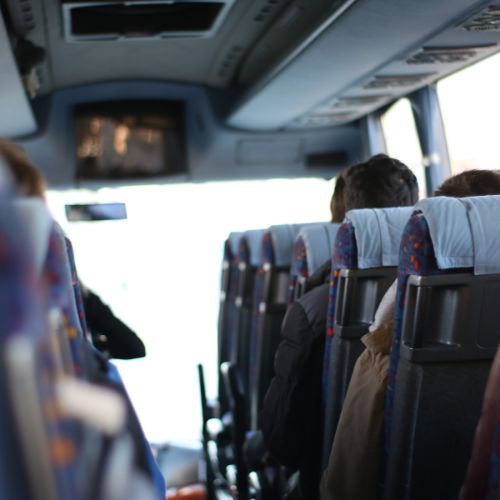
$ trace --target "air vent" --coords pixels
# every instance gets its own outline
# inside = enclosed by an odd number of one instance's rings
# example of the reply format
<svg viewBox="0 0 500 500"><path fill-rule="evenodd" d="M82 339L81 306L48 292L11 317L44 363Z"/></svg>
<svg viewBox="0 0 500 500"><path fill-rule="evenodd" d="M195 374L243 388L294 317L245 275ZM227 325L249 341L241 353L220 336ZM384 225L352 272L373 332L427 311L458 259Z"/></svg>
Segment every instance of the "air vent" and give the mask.
<svg viewBox="0 0 500 500"><path fill-rule="evenodd" d="M475 58L478 54L495 46L494 44L487 44L489 45L473 46L451 47L425 47L419 52L409 58L406 62L413 65L422 64L447 64L464 63Z"/></svg>
<svg viewBox="0 0 500 500"><path fill-rule="evenodd" d="M279 0L268 0L266 4L261 8L255 16L253 21L260 22L264 22L274 11L276 7L279 2Z"/></svg>
<svg viewBox="0 0 500 500"><path fill-rule="evenodd" d="M470 18L464 23L460 25L462 29L473 32L498 31L500 30L500 6L489 6L478 14L477 14Z"/></svg>
<svg viewBox="0 0 500 500"><path fill-rule="evenodd" d="M389 94L385 94L381 95L377 95L356 96L350 97L342 97L337 99L333 106L335 108L348 108L362 106L368 106L390 98L393 96Z"/></svg>
<svg viewBox="0 0 500 500"><path fill-rule="evenodd" d="M31 0L18 0L16 1L10 1L8 4L9 11L14 30L19 34L25 35L36 27L36 21Z"/></svg>
<svg viewBox="0 0 500 500"><path fill-rule="evenodd" d="M199 0L166 0L162 1L136 0L104 0L91 2L67 1L63 3L64 26L66 39L70 41L101 40L164 38L171 37L206 37L214 35L234 0L203 1Z"/></svg>
<svg viewBox="0 0 500 500"><path fill-rule="evenodd" d="M419 74L386 75L379 75L363 87L366 89L387 89L409 87L417 85L421 83L437 73L421 73Z"/></svg>
<svg viewBox="0 0 500 500"><path fill-rule="evenodd" d="M223 78L229 75L234 69L237 64L240 60L243 52L243 48L237 45L231 47L231 48L228 52L223 60L217 73L217 77Z"/></svg>

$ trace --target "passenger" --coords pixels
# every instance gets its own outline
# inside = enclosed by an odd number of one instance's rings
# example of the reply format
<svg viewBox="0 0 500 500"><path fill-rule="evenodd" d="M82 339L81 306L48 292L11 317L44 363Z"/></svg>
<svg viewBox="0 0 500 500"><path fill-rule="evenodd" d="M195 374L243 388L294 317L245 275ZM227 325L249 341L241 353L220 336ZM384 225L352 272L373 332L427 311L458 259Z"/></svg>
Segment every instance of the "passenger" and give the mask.
<svg viewBox="0 0 500 500"><path fill-rule="evenodd" d="M307 500L316 500L319 495L320 465L322 433L322 421L321 386L330 272L331 264L329 259L306 283L306 294L288 308L282 326L282 340L277 351L275 361L275 377L272 381L265 397L261 417L263 438L267 449L281 464L300 471L299 494ZM418 183L410 169L400 162L385 155L378 155L365 162L348 168L338 179L331 205L332 221L339 222L343 220L346 211L357 208L378 207L389 207L399 205L413 205L418 199Z"/></svg>
<svg viewBox="0 0 500 500"><path fill-rule="evenodd" d="M165 481L155 461L149 444L146 440L132 404L129 399L116 367L96 353L93 347L89 343L86 358L89 365L89 381L112 388L122 395L127 405L127 432L129 432L134 444L134 461L136 466L148 475L161 498L165 498ZM45 199L45 182L39 172L29 159L24 150L14 143L0 138L0 156L10 171L19 196L34 197Z"/></svg>
<svg viewBox="0 0 500 500"><path fill-rule="evenodd" d="M87 292L83 294L87 325L90 331L93 343L96 348L115 358L126 359L145 357L145 347L139 337L126 325L120 320L114 316L110 308L104 304L96 294L82 287ZM46 184L42 176L30 160L22 148L13 142L5 139L0 139L0 154L5 160L17 189L19 196L34 197L45 199Z"/></svg>
<svg viewBox="0 0 500 500"><path fill-rule="evenodd" d="M81 285L86 322L91 334L93 344L99 350L109 355L109 357L117 359L132 359L144 357L146 353L144 344L134 331L113 314L112 310L101 300L99 296L85 286Z"/></svg>
<svg viewBox="0 0 500 500"><path fill-rule="evenodd" d="M321 496L326 500L377 499L381 498L380 479L384 411L393 322L396 298L396 282L394 282L384 296L377 310L374 322L370 327L368 333L361 339L366 348L356 362L344 402L341 415L332 447L328 465L321 482ZM478 170L470 170L449 178L435 191L434 196L461 197L500 194L500 175L494 171Z"/></svg>

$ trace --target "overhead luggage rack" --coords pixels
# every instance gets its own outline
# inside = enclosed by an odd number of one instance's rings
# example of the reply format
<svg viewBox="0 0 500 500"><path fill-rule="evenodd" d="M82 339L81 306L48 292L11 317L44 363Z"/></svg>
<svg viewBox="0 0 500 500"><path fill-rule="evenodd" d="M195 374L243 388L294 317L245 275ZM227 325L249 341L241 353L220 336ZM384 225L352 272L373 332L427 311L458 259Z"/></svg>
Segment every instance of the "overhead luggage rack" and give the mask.
<svg viewBox="0 0 500 500"><path fill-rule="evenodd" d="M93 1L87 2L69 0L62 3L65 40L74 42L83 41L107 40L111 41L137 39L157 39L174 37L209 37L214 35L232 5L233 0L217 0L213 1L197 0L135 0L129 1L117 0Z"/></svg>

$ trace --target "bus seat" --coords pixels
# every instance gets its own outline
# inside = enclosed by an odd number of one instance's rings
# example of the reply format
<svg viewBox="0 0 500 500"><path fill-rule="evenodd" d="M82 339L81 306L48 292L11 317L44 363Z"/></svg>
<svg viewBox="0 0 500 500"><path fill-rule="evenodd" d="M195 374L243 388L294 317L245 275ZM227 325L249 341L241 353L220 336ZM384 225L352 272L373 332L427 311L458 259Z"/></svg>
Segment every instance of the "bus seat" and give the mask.
<svg viewBox="0 0 500 500"><path fill-rule="evenodd" d="M260 258L260 265L256 275L253 298L252 321L250 336L249 387L251 429L256 431L259 427L258 423L259 413L263 399L273 375L273 364L274 354L280 340L281 326L288 302L288 296L289 278L293 246L302 225L298 224L272 226L266 231L262 238Z"/></svg>
<svg viewBox="0 0 500 500"><path fill-rule="evenodd" d="M2 403L2 411L0 417L0 481L0 498L19 500L31 498L29 476L25 465L14 406L10 402L12 388L9 383L6 350L6 345L18 334L41 326L40 318L33 287L34 277L29 271L35 269L30 251L30 238L24 229L19 216L13 207L11 200L4 191L5 187L2 181L0 200L0 237L1 241L0 264L0 348L2 352L0 359L0 396ZM0 168L0 176L4 175L4 169Z"/></svg>
<svg viewBox="0 0 500 500"><path fill-rule="evenodd" d="M386 468L384 499L436 498L445 499L457 498L469 458L476 424L480 414L482 397L491 363L499 341L500 320L498 316L498 304L500 300L500 232L496 222L500 213L500 195L469 198L434 198L419 202L404 231L400 252L398 274L398 287L389 370L385 415L385 438Z"/></svg>
<svg viewBox="0 0 500 500"><path fill-rule="evenodd" d="M231 232L224 243L221 282L220 303L218 329L219 340L218 342L219 348L218 365L229 360L230 355L227 336L229 327L231 308L234 308L234 301L237 290L237 262L239 241L243 233L237 232Z"/></svg>
<svg viewBox="0 0 500 500"><path fill-rule="evenodd" d="M68 335L74 369L79 376L85 376L86 371L85 350L86 335L78 307L73 283L72 270L65 234L57 223L54 223L50 233L48 250L44 268L44 273L48 288L48 302L47 306L49 309L56 308L61 310L63 319Z"/></svg>
<svg viewBox="0 0 500 500"><path fill-rule="evenodd" d="M224 243L222 268L221 279L221 286L218 321L218 359L217 363L218 371L222 363L230 359L229 344L229 331L235 311L235 299L237 291L237 252L239 241L242 233L232 232L228 237ZM223 382L219 375L218 397L219 407L219 413L224 414L228 409Z"/></svg>
<svg viewBox="0 0 500 500"><path fill-rule="evenodd" d="M84 337L89 339L89 332L87 327L81 285L78 276L72 243L70 239L65 235L65 244L67 256L70 267L72 281L72 285L76 304L80 327Z"/></svg>
<svg viewBox="0 0 500 500"><path fill-rule="evenodd" d="M474 442L466 476L460 494L460 500L474 500L479 499L483 500L489 498L496 499L500 480L500 470L498 466L500 462L499 452L500 448L500 433L497 425L500 420L500 349L498 349L489 375L482 406L481 416L476 427Z"/></svg>
<svg viewBox="0 0 500 500"><path fill-rule="evenodd" d="M404 227L412 212L412 208L406 207L381 209L361 209L348 212L345 221L338 230L333 251L332 270L329 294L323 380L323 387L325 402L325 410L322 465L326 467L345 396L355 362L364 348L360 338L368 332L368 327L373 321L376 310L385 292L396 277L399 244Z"/></svg>
<svg viewBox="0 0 500 500"><path fill-rule="evenodd" d="M308 225L302 228L299 232L293 248L289 290L289 297L288 302L291 303L298 299L305 292L305 283L308 277L314 273L317 269L331 257L336 234L340 224L330 223Z"/></svg>
<svg viewBox="0 0 500 500"><path fill-rule="evenodd" d="M249 230L233 237L232 243L236 258L236 264L232 274L227 297L228 306L227 329L226 334L228 359L219 368L225 363L231 365L231 376L239 379L238 383L245 397L242 402L247 403L248 387L249 334L252 318L252 303L255 277L260 260L260 246L265 230ZM228 393L236 385L224 383L224 376L220 372L219 379L221 394L219 398L223 428L216 436L217 442L218 468L223 470L234 461L234 436L247 429L249 418L249 404L245 404L245 412L234 415L231 410L237 404L234 398L238 399L240 395Z"/></svg>
<svg viewBox="0 0 500 500"><path fill-rule="evenodd" d="M241 379L244 394L248 399L249 383L250 333L252 318L253 296L256 276L260 261L260 249L265 230L258 229L246 231L239 240L237 260L236 289L235 303L236 311L231 329L232 335L232 348L230 355L231 362L237 366L236 370ZM249 416L249 411L247 411L247 419Z"/></svg>

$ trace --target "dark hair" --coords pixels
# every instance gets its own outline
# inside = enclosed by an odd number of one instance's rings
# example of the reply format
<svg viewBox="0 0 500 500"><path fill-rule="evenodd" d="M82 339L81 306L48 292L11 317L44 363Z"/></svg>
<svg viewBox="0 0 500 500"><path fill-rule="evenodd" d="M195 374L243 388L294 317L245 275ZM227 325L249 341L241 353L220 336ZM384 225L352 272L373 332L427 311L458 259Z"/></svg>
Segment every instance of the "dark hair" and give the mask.
<svg viewBox="0 0 500 500"><path fill-rule="evenodd" d="M45 182L42 176L36 168L31 162L23 149L14 142L4 139L0 139L0 157L4 159L6 165L16 184L18 193L23 196L44 198Z"/></svg>
<svg viewBox="0 0 500 500"><path fill-rule="evenodd" d="M344 195L346 211L353 209L366 208L380 208L396 206L413 206L418 200L418 183L416 177L408 167L401 162L384 154L379 154L362 163L350 167L344 174L345 184Z"/></svg>
<svg viewBox="0 0 500 500"><path fill-rule="evenodd" d="M488 195L500 194L500 173L490 170L469 170L451 177L444 181L438 189L434 192L434 196L462 197Z"/></svg>
<svg viewBox="0 0 500 500"><path fill-rule="evenodd" d="M338 223L342 222L345 216L345 202L344 195L345 185L345 181L343 176L344 172L341 172L336 179L335 185L334 192L332 196L330 205L331 215L331 223Z"/></svg>

